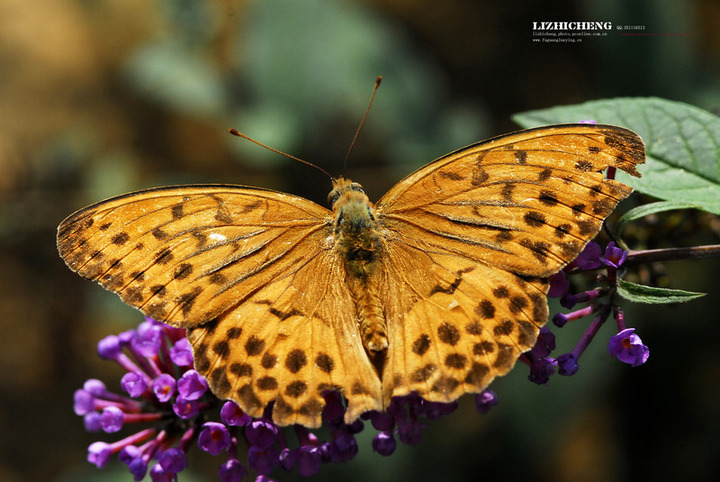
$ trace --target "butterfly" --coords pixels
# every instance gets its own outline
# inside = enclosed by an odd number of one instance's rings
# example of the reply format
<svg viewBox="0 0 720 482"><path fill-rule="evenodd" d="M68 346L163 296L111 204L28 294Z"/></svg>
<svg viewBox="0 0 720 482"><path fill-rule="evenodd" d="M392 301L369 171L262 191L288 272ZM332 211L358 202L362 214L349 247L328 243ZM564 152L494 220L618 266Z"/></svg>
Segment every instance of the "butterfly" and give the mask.
<svg viewBox="0 0 720 482"><path fill-rule="evenodd" d="M328 198L331 210L301 197L265 189L230 185L195 185L155 188L111 198L74 213L58 226L58 253L72 270L102 285L150 317L187 330L197 372L206 377L213 392L222 399L232 399L247 413L258 418L271 401L274 422L319 427L327 390L339 390L347 400L345 422L350 423L369 410L385 410L392 398L415 392L427 401L452 402L465 393L480 393L496 377L507 373L521 354L530 349L547 318L548 278L576 257L631 188L602 174L608 166L639 177L636 166L644 161L644 144L635 132L611 125L567 124L530 129L496 137L450 153L408 175L373 205L358 183L338 176Z"/></svg>

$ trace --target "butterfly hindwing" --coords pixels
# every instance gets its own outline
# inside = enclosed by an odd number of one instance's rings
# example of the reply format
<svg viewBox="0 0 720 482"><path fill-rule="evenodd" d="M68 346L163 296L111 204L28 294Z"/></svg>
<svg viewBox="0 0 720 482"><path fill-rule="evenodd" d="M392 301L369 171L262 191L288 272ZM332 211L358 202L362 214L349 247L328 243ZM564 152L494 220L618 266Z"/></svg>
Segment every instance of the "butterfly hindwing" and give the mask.
<svg viewBox="0 0 720 482"><path fill-rule="evenodd" d="M451 254L434 251L421 251L411 247L398 245L390 248L391 256L386 266L388 316L400 322L389 324L389 339L388 358L382 377L385 400L413 392L430 401L451 402L463 394L481 392L495 377L507 373L520 355L534 346L539 328L547 321L547 280L533 277L523 277ZM402 266L408 262L423 267L421 275L409 276Z"/></svg>

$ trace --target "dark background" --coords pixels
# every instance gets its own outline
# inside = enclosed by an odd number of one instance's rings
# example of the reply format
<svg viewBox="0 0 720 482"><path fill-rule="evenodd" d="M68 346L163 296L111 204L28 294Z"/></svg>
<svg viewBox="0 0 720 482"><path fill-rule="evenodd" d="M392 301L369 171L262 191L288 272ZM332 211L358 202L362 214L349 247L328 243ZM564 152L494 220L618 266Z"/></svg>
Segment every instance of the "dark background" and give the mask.
<svg viewBox="0 0 720 482"><path fill-rule="evenodd" d="M85 461L87 444L97 440L115 441L120 435L87 434L72 410L72 393L90 376L116 386L121 371L95 355L95 343L102 337L136 325L142 316L66 268L55 252L56 224L76 209L109 196L156 185L207 182L239 183L288 191L323 203L331 186L322 173L226 134L232 126L263 142L338 173L377 74L385 79L344 174L363 183L372 200L415 168L462 145L515 129L509 116L520 111L619 96L655 96L684 101L717 113L720 102L720 4L712 0L671 1L613 0L501 2L497 1L303 0L244 1L148 0L0 0L0 450L0 480L131 480L123 465L99 471ZM360 436L360 455L349 464L323 467L319 479L370 480L603 480L660 479L713 480L720 474L720 334L718 310L718 261L668 263L664 280L674 287L707 292L709 296L686 305L661 308L626 306L627 319L651 349L646 365L634 369L608 356L605 344L614 332L610 322L581 361L580 373L571 378L555 377L543 388L529 383L524 365L493 385L502 403L486 416L477 415L468 396L455 414L430 425L419 447L400 446L392 457L382 458L370 450L370 432ZM688 34L622 38L616 31L575 44L540 44L532 42L532 21L610 21L615 25L644 25L647 33ZM718 221L715 217L675 214L653 220L663 242L651 238L648 245L717 243ZM569 351L586 325L582 322L558 334L565 351ZM213 476L218 460L192 459L195 473Z"/></svg>

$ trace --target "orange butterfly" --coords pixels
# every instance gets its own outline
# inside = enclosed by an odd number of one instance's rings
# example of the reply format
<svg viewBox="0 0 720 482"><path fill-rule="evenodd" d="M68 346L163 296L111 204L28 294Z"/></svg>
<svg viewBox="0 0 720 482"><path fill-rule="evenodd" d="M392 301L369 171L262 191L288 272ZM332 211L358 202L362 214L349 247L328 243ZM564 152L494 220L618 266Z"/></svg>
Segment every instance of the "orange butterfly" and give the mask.
<svg viewBox="0 0 720 482"><path fill-rule="evenodd" d="M568 124L532 129L501 136L460 149L429 164L399 182L374 206L358 184L342 177L334 180L329 199L332 211L300 197L264 189L225 185L200 185L157 188L116 197L80 210L62 222L58 232L58 252L72 270L101 284L150 317L187 329L198 372L205 376L217 397L235 400L250 416L261 416L265 406L274 401L273 420L280 425L320 426L325 390L340 390L347 400L346 422L350 423L365 411L386 409L391 398L415 392L428 401L451 402L465 393L481 392L495 377L509 372L519 355L533 347L539 328L547 321L547 278L576 257L631 188L603 177L602 171L611 165L639 177L636 166L644 161L644 144L635 133L613 125Z"/></svg>

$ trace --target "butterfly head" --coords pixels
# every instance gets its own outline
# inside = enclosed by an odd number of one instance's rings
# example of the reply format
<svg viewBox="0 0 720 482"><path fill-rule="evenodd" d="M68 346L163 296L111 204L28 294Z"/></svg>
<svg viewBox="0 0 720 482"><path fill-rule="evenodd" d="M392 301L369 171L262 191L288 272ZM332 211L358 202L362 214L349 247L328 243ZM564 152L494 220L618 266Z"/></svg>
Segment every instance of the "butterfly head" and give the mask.
<svg viewBox="0 0 720 482"><path fill-rule="evenodd" d="M379 248L380 240L377 230L378 224L373 206L359 184L341 177L333 181L333 190L328 197L332 206L334 217L334 230L342 258L346 261L346 266L350 272L360 277L365 276L373 270L375 258Z"/></svg>
<svg viewBox="0 0 720 482"><path fill-rule="evenodd" d="M346 233L353 233L357 234L368 229L372 228L375 221L375 215L373 207L363 190L360 184L341 177L333 180L333 189L327 197L335 215L336 230L341 230Z"/></svg>
<svg viewBox="0 0 720 482"><path fill-rule="evenodd" d="M333 210L337 202L344 198L350 199L353 197L368 199L361 185L343 177L339 177L336 179L332 179L333 189L328 196L328 202ZM353 193L357 193L357 195L353 195Z"/></svg>

